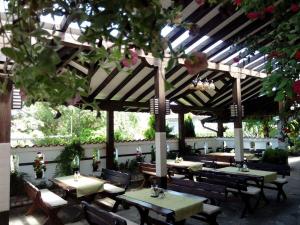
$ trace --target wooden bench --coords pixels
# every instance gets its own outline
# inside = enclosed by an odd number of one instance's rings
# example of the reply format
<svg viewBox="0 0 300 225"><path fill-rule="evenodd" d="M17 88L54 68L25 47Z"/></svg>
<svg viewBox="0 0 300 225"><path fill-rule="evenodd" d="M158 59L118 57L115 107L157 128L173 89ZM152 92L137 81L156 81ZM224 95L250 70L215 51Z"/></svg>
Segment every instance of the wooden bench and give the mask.
<svg viewBox="0 0 300 225"><path fill-rule="evenodd" d="M66 206L68 202L63 199L59 196L47 189L43 189L39 190L38 188L28 181L24 181L24 187L26 192L28 196L33 202L32 206L29 209L26 214L27 215L33 214L36 209L40 209L47 215L47 219L45 223L43 224L63 225L62 221L57 217L57 214L60 209L64 206Z"/></svg>
<svg viewBox="0 0 300 225"><path fill-rule="evenodd" d="M93 205L89 204L86 202L82 202L83 212L84 210L84 216L87 222L91 225L137 225L137 224L118 215L110 212L105 211Z"/></svg>
<svg viewBox="0 0 300 225"><path fill-rule="evenodd" d="M218 202L226 200L226 187L223 185L219 185L200 182L196 182L188 180L173 179L168 185L168 189L176 191L205 197L209 199L211 204L203 204L203 211L197 215L191 217L199 220L204 221L211 225L217 225L217 217L221 212L221 207L214 205Z"/></svg>
<svg viewBox="0 0 300 225"><path fill-rule="evenodd" d="M265 163L260 163L248 162L247 164L248 168L252 169L256 169L260 170L277 172L278 175L281 175L281 177L276 177L278 178L274 181L270 183L266 183L264 184L264 188L274 190L278 191L277 192L277 201L280 201L281 197L282 196L286 201L287 197L283 189L283 186L288 183L287 178L286 180L285 176L290 176L290 166L288 165L275 164Z"/></svg>
<svg viewBox="0 0 300 225"><path fill-rule="evenodd" d="M144 177L144 180L141 186L142 187L149 187L154 180L156 180L156 165L151 163L146 163L142 162L144 163L139 163L139 169L140 173L142 173ZM178 179L182 179L186 177L186 176L181 174L175 173L178 171L175 171L172 167L168 167L168 169L167 174L169 179L177 178Z"/></svg>
<svg viewBox="0 0 300 225"><path fill-rule="evenodd" d="M115 199L116 196L120 195L125 193L130 183L131 177L129 174L121 172L103 168L102 171L101 176L100 178L108 182L104 184L104 192L100 194L100 198L95 198L95 203L101 207L111 210L114 212L118 211L117 210L119 205Z"/></svg>
<svg viewBox="0 0 300 225"><path fill-rule="evenodd" d="M229 174L221 172L215 171L207 171L204 170L200 171L194 172L194 176L195 176L197 181L202 182L210 183L211 184L222 185L226 186L226 198L228 197L228 193L232 193L240 197L244 203L245 205L240 217L244 217L247 212L253 212L253 208L250 203L250 199L252 198L256 198L257 196L257 200L254 209L257 208L258 204L260 200L265 195L261 195L262 191L262 189L258 187L248 186L248 177L244 176L241 176L233 174ZM252 177L251 177L251 179L257 179ZM256 178L259 179L261 178Z"/></svg>

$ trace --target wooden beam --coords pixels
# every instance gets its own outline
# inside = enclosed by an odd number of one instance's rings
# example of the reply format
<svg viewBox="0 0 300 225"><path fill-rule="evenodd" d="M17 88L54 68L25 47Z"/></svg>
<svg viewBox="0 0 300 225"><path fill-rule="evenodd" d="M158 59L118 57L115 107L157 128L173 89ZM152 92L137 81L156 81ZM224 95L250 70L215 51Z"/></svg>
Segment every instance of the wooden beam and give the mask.
<svg viewBox="0 0 300 225"><path fill-rule="evenodd" d="M196 100L202 104L202 106L205 106L206 105L203 99L200 97L194 92L191 93L191 94Z"/></svg>
<svg viewBox="0 0 300 225"><path fill-rule="evenodd" d="M106 98L106 100L112 99L117 93L133 79L139 73L140 73L145 66L146 65L145 60L142 60L140 64L130 73L132 74L128 74L126 78L121 82L117 86L114 90L112 90Z"/></svg>
<svg viewBox="0 0 300 225"><path fill-rule="evenodd" d="M88 98L91 102L101 91L102 90L103 90L112 80L119 72L118 68L116 68L112 70L112 71L106 78L93 92Z"/></svg>
<svg viewBox="0 0 300 225"><path fill-rule="evenodd" d="M106 135L106 168L111 169L115 169L114 166L114 154L115 150L114 143L114 112L113 110L109 110L108 112L107 110L106 126L107 130Z"/></svg>
<svg viewBox="0 0 300 225"><path fill-rule="evenodd" d="M178 115L178 138L179 152L181 156L184 151L185 149L185 131L184 116L184 112L179 112Z"/></svg>
<svg viewBox="0 0 300 225"><path fill-rule="evenodd" d="M121 102L124 101L125 101L137 91L139 87L141 87L152 78L154 78L154 76L157 72L157 69L153 69L150 73L139 82L126 93L120 100Z"/></svg>

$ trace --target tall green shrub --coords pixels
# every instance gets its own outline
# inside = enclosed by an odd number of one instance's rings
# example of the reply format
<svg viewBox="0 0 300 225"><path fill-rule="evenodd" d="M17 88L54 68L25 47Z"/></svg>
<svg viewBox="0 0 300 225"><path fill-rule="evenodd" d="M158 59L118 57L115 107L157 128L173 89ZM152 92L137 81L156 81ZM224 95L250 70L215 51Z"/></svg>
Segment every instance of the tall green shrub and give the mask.
<svg viewBox="0 0 300 225"><path fill-rule="evenodd" d="M264 153L262 158L262 162L270 163L275 164L287 164L288 162L288 151L279 149L267 149Z"/></svg>
<svg viewBox="0 0 300 225"><path fill-rule="evenodd" d="M75 140L70 144L65 146L65 148L61 151L60 155L58 155L56 159L58 162L56 168L56 174L59 175L72 175L73 171L71 165L72 162L75 156L78 155L80 159L84 156L84 150L79 141Z"/></svg>
<svg viewBox="0 0 300 225"><path fill-rule="evenodd" d="M192 118L189 114L185 119L184 121L185 131L185 137L196 137L194 124L193 123Z"/></svg>
<svg viewBox="0 0 300 225"><path fill-rule="evenodd" d="M152 115L151 115L148 122L148 128L144 133L144 137L149 140L153 140L155 137L155 117ZM166 126L166 137L168 138L172 138L175 136L170 133L174 130L172 128L167 125Z"/></svg>

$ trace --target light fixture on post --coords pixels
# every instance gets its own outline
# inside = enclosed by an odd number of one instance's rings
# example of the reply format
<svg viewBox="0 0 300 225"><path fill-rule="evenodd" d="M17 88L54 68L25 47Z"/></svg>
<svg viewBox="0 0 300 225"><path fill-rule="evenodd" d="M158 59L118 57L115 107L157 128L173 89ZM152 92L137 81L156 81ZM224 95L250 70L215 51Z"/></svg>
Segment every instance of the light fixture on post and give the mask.
<svg viewBox="0 0 300 225"><path fill-rule="evenodd" d="M203 82L201 79L199 75L199 73L196 78L192 81L192 84L190 84L190 89L202 91L206 91L213 90L215 89L215 85L213 81L214 80L208 81L208 79L205 79Z"/></svg>
<svg viewBox="0 0 300 225"><path fill-rule="evenodd" d="M153 98L151 99L150 100L150 112L151 114L155 114L158 115L159 113L159 103L157 98ZM170 114L170 102L169 100L165 100L165 114L168 115Z"/></svg>
<svg viewBox="0 0 300 225"><path fill-rule="evenodd" d="M234 105L230 105L230 116L233 117L238 117L238 105L236 104L232 104ZM242 117L244 117L244 107L242 104L241 108L242 106Z"/></svg>

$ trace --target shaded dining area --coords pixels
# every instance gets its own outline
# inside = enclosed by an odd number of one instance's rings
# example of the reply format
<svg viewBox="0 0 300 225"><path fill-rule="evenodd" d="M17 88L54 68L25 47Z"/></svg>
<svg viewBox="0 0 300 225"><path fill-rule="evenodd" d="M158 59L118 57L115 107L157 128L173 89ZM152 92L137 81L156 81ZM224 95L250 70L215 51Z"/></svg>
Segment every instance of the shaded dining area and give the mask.
<svg viewBox="0 0 300 225"><path fill-rule="evenodd" d="M247 1L199 1L195 0L179 1L129 1L24 1L1 1L0 17L1 25L0 83L2 87L0 95L0 225L181 225L207 224L211 225L298 224L300 220L300 158L297 154L299 146L299 105L300 87L298 70L300 57L297 32L285 39L294 49L284 50L271 35L281 32L279 43L288 31L276 30L282 28L277 23L289 22L293 24L300 15L300 5L297 1L285 2L270 1L270 5L261 2L254 4ZM21 110L24 105L33 105L38 102L46 102L55 114L54 118L58 120L62 115L59 106L63 105L93 112L98 119L105 113L105 140L82 143L77 138L85 132L67 137L65 144L38 146L11 147L11 133L13 110ZM130 140L121 144L116 141L116 112L126 112L150 114L154 119L153 140ZM269 138L270 125L263 123L264 138L246 144L243 120L254 118L258 120L275 119L277 132L275 138ZM206 117L200 121L204 128L214 132L216 136L191 139L185 119L187 114ZM168 139L166 117L171 114L177 115L178 135ZM226 144L224 134L228 123L232 124L233 132L230 149ZM10 193L15 184L18 194L12 197ZM206 124L216 124L216 130ZM71 117L70 127L72 131L74 125Z"/></svg>

